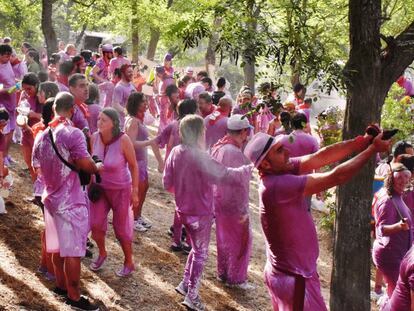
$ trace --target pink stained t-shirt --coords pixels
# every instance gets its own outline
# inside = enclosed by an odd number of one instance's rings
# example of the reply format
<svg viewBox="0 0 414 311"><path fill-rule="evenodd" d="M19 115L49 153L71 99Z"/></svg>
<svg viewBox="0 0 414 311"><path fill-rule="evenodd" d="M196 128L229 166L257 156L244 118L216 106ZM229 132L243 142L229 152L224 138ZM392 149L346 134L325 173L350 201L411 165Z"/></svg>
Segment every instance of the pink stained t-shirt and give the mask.
<svg viewBox="0 0 414 311"><path fill-rule="evenodd" d="M23 76L28 73L28 71L26 63L22 61L12 66L13 71L17 80L22 80Z"/></svg>
<svg viewBox="0 0 414 311"><path fill-rule="evenodd" d="M131 65L131 62L126 58L121 55L121 56L116 57L111 59L109 63L109 67L108 72L109 70L109 74L113 74L115 70L115 69L120 68L123 64Z"/></svg>
<svg viewBox="0 0 414 311"><path fill-rule="evenodd" d="M15 79L15 75L11 65L10 62L8 62L4 64L0 64L0 83L3 84L3 88L7 89L13 87L16 83ZM6 93L4 94L0 94L0 107L4 107L5 108L10 112L11 111L15 112L14 111L16 108L16 96L15 92L10 94Z"/></svg>
<svg viewBox="0 0 414 311"><path fill-rule="evenodd" d="M204 118L204 123L206 130L205 134L206 140L206 148L209 149L222 138L226 135L227 131L227 123L228 117L223 117L221 118L213 124L211 124L210 119L214 113L213 111L213 114L211 114Z"/></svg>
<svg viewBox="0 0 414 311"><path fill-rule="evenodd" d="M319 144L316 138L309 134L301 130L294 130L290 135L285 135L282 139L282 143L285 148L289 151L289 157L298 157L314 153L319 150Z"/></svg>
<svg viewBox="0 0 414 311"><path fill-rule="evenodd" d="M104 169L100 173L102 179L101 186L107 189L122 189L131 185L132 180L127 161L124 154L123 154L121 142L123 134L113 140L110 144L106 145L102 142L101 137L99 132L96 132L93 136L94 143L92 148L93 150L93 155L95 155L102 160Z"/></svg>
<svg viewBox="0 0 414 311"><path fill-rule="evenodd" d="M251 174L251 165L234 168L228 168L214 160L204 151L195 148L180 144L172 149L171 153L166 161L163 178L164 188L169 191L175 194L176 210L180 213L192 216L203 216L212 215L213 211L213 195L212 186L220 181L225 182L231 182Z"/></svg>
<svg viewBox="0 0 414 311"><path fill-rule="evenodd" d="M82 130L89 127L88 122L84 114L81 110L77 105L74 105L74 112L71 121L72 121L74 126L81 130Z"/></svg>
<svg viewBox="0 0 414 311"><path fill-rule="evenodd" d="M215 214L234 215L247 214L249 205L249 183L252 175L247 175L240 179L229 182L218 183L218 184L214 186L214 204ZM232 144L225 144L219 148L217 153L212 158L227 167L238 167L249 164L250 162L244 155L241 149Z"/></svg>
<svg viewBox="0 0 414 311"><path fill-rule="evenodd" d="M128 98L131 94L136 92L136 90L132 82L126 83L125 84L122 80L116 84L116 85L113 92L112 103L113 106L115 102L116 103L120 104L124 109L126 107ZM122 129L123 127L125 118L125 114L120 112L120 117L121 121L120 123Z"/></svg>
<svg viewBox="0 0 414 311"><path fill-rule="evenodd" d="M85 195L81 187L79 177L77 172L73 171L60 160L53 149L49 136L49 129L40 134L40 138L35 140L32 159L33 167L41 169L45 188L42 196L42 200L45 206L52 214L56 211L64 211L80 205L86 205ZM78 129L72 126L60 124L53 131L54 140L57 148L64 159L71 163L75 160L81 159L89 157L85 138L82 132Z"/></svg>
<svg viewBox="0 0 414 311"><path fill-rule="evenodd" d="M303 192L307 181L307 175L297 175L299 170L300 159L291 159L294 168L291 174L275 175L267 175L262 177L259 187L260 209L261 222L263 230L267 243L267 256L268 260L274 269L284 271L301 275L306 278L310 278L316 271L317 266L316 264L319 253L318 241L315 226L305 197Z"/></svg>
<svg viewBox="0 0 414 311"><path fill-rule="evenodd" d="M99 114L102 110L102 107L98 104L91 104L93 105L88 105L88 109L89 115L87 118L87 121L89 126L89 130L91 134L95 133L97 130L97 122Z"/></svg>

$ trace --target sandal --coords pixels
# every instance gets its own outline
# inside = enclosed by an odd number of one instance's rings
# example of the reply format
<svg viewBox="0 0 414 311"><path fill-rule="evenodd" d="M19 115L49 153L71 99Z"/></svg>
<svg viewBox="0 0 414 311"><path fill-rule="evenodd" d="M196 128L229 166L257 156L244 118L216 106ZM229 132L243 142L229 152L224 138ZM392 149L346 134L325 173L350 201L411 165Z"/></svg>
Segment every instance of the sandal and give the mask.
<svg viewBox="0 0 414 311"><path fill-rule="evenodd" d="M95 261L90 264L90 266L89 266L92 271L98 271L102 269L107 257L108 256L101 257L100 255Z"/></svg>
<svg viewBox="0 0 414 311"><path fill-rule="evenodd" d="M132 267L122 266L124 267L120 270L116 272L116 275L120 277L127 277L131 275L135 269L134 267L130 268Z"/></svg>

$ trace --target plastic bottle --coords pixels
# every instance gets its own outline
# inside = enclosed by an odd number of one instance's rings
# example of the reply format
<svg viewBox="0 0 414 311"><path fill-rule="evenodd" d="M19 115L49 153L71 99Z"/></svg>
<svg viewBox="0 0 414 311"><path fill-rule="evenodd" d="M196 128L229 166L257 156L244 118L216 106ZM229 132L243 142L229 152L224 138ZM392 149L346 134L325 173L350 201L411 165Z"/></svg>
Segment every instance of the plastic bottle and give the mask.
<svg viewBox="0 0 414 311"><path fill-rule="evenodd" d="M29 102L28 103L27 99L24 99L22 100L21 100L17 108L17 110L19 114L17 117L16 122L19 126L23 126L23 125L27 124L28 118L29 113L31 108Z"/></svg>

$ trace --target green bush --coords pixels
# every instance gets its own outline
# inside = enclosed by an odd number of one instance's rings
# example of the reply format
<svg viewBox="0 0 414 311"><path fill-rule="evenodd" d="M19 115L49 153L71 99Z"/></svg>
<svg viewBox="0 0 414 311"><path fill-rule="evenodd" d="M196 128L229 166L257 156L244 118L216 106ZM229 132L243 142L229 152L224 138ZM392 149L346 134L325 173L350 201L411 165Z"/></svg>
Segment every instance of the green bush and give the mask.
<svg viewBox="0 0 414 311"><path fill-rule="evenodd" d="M387 129L396 128L400 129L396 136L395 140L412 140L412 136L414 133L413 110L414 110L414 100L407 96L404 96L405 90L396 83L394 83L391 88L386 99L382 110L381 121L381 126Z"/></svg>

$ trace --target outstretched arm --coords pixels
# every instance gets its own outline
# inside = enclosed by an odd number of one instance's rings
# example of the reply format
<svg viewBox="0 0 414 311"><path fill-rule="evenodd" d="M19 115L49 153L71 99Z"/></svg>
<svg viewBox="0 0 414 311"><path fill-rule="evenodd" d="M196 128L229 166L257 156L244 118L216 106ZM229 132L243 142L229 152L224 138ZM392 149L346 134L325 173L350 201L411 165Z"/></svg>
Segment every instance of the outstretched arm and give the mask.
<svg viewBox="0 0 414 311"><path fill-rule="evenodd" d="M353 158L341 164L334 169L326 173L312 174L308 175L308 176L304 191L305 195L311 195L330 188L344 183L351 179L367 162L375 153L388 150L391 143L390 140L385 141L381 139L382 137L382 133L376 137L370 146ZM357 151L358 142L352 140L344 143L346 145L350 145L349 148L354 147ZM342 148L341 149L342 153L347 153ZM333 154L331 158L334 158Z"/></svg>
<svg viewBox="0 0 414 311"><path fill-rule="evenodd" d="M325 147L321 149L315 153L301 157L300 168L299 173L301 174L315 170L316 170L324 166L335 162L340 161L349 156L355 153L360 152L368 147L369 143L372 138L369 134L364 136L359 136L353 139L341 142Z"/></svg>

